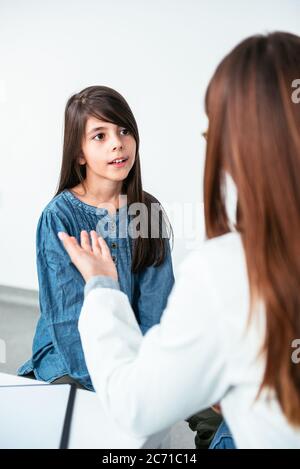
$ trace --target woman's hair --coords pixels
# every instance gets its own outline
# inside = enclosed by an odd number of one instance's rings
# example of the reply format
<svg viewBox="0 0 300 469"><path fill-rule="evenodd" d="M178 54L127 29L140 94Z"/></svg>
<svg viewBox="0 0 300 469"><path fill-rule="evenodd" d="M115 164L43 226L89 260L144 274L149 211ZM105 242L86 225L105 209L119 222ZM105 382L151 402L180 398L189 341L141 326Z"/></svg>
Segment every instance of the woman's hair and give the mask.
<svg viewBox="0 0 300 469"><path fill-rule="evenodd" d="M69 98L65 111L63 157L60 178L56 195L67 189L71 189L86 179L86 166L79 164L79 158L81 154L87 119L93 117L128 129L136 141L136 152L134 164L127 177L123 182L122 193L127 195L127 205L134 203L144 203L147 208L147 215L142 213L138 216L143 220L143 216L147 216L148 220L144 219L145 225L148 229L148 237L138 237L133 242L133 251L132 268L133 272L138 272L151 265L159 266L165 260L167 245L164 238L167 234L166 228L168 227L172 236L172 231L165 213L160 205L160 215L155 220L159 225L159 237L151 238L151 220L153 224L153 215L151 219L151 204L159 203L154 197L144 191L142 185L139 152L139 136L137 124L128 103L117 91L105 86L91 86Z"/></svg>
<svg viewBox="0 0 300 469"><path fill-rule="evenodd" d="M204 182L205 219L207 237L212 238L231 231L225 205L225 171L231 175L237 187L238 197L236 229L240 232L245 252L250 288L250 309L251 313L260 300L264 303L266 312L266 334L263 348L266 358L266 367L260 391L264 388L275 392L283 412L291 424L300 426L300 366L291 360L293 339L300 338L300 111L300 103L296 104L292 98L294 80L300 77L300 37L279 31L265 36L257 35L243 41L228 54L218 66L209 84L206 95L206 111L209 119Z"/></svg>

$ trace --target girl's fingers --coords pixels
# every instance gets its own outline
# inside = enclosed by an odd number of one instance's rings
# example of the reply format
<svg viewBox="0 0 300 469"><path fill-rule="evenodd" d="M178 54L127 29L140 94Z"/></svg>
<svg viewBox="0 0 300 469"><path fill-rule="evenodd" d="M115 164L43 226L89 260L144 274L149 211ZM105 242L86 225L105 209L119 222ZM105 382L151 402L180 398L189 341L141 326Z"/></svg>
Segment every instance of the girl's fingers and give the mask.
<svg viewBox="0 0 300 469"><path fill-rule="evenodd" d="M75 237L71 236L64 232L58 232L58 235L59 239L64 243L62 244L66 244L69 246L71 245L76 246L76 244L79 248L79 245Z"/></svg>
<svg viewBox="0 0 300 469"><path fill-rule="evenodd" d="M98 238L98 242L99 242L102 253L103 258L106 260L111 259L111 254L106 242L105 241L102 237L99 236Z"/></svg>
<svg viewBox="0 0 300 469"><path fill-rule="evenodd" d="M73 237L69 237L69 242L73 244L75 246L76 246L80 247L78 243L76 238L72 236Z"/></svg>
<svg viewBox="0 0 300 469"><path fill-rule="evenodd" d="M74 260L78 254L81 250L81 249L75 237L70 237L67 233L61 232L59 232L58 235L59 238L62 242L64 247L68 253L71 259Z"/></svg>
<svg viewBox="0 0 300 469"><path fill-rule="evenodd" d="M96 232L94 230L90 232L92 242L92 246L93 252L97 255L101 255L102 252L101 249L100 245L98 241L98 236Z"/></svg>
<svg viewBox="0 0 300 469"><path fill-rule="evenodd" d="M86 251L91 252L92 249L91 248L89 236L88 232L84 230L82 231L81 232L80 238L81 240L81 244L82 248Z"/></svg>

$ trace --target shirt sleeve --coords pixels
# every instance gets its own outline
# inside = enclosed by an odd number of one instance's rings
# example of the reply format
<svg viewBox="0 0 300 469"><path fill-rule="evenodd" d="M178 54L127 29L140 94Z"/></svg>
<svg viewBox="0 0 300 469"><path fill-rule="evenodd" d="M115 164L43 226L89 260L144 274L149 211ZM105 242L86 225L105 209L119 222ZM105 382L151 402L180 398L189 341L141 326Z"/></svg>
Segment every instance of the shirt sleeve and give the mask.
<svg viewBox="0 0 300 469"><path fill-rule="evenodd" d="M113 419L126 431L140 437L148 436L164 429L219 401L228 389L227 367L227 353L224 344L224 332L219 325L213 299L214 294L206 280L205 269L196 264L187 262L183 268L169 299L167 307L159 324L153 327L143 336L126 295L119 291L106 288L96 288L90 291L85 300L79 322L79 326L86 359L93 383L103 406Z"/></svg>
<svg viewBox="0 0 300 469"><path fill-rule="evenodd" d="M139 320L140 327L143 334L144 334L154 325L159 323L163 312L166 306L168 298L173 287L174 283L174 278L170 248L169 244L169 240L166 239L166 255L163 263L159 266L150 266L146 268L140 273L136 274L134 301L133 308Z"/></svg>
<svg viewBox="0 0 300 469"><path fill-rule="evenodd" d="M84 295L87 296L89 292L95 288L100 287L104 287L112 289L120 290L120 288L118 280L115 280L108 276L100 275L96 275L98 276L93 276L86 284L84 288Z"/></svg>
<svg viewBox="0 0 300 469"><path fill-rule="evenodd" d="M93 389L86 365L78 328L78 320L84 297L84 280L79 272L72 263L57 235L58 231L63 231L72 234L67 221L59 214L47 211L42 214L39 222L37 232L37 263L39 286L39 294L41 314L46 321L48 330L53 344L58 353L61 364L57 366L58 371L64 368L64 372L88 388Z"/></svg>

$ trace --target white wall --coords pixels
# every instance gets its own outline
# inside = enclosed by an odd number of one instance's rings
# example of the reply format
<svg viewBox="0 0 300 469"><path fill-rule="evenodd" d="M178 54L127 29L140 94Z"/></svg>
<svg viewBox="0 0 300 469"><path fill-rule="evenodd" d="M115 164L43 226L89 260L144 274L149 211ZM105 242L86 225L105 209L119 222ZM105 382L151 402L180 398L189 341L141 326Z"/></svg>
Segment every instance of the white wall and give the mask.
<svg viewBox="0 0 300 469"><path fill-rule="evenodd" d="M141 137L141 152L144 187L165 203L202 203L202 171L204 146L200 133L207 126L203 108L203 97L208 80L220 59L239 41L251 34L281 29L300 34L300 2L296 0L226 0L139 0L89 0L81 1L53 0L49 1L31 0L24 1L0 0L0 151L1 157L0 212L1 227L0 236L0 284L32 288L38 287L35 269L35 229L40 212L53 195L58 179L61 158L63 110L68 97L84 87L94 84L108 85L120 91L128 101L137 119ZM192 245L180 238L175 244L175 264ZM200 204L199 209L199 232L203 233Z"/></svg>

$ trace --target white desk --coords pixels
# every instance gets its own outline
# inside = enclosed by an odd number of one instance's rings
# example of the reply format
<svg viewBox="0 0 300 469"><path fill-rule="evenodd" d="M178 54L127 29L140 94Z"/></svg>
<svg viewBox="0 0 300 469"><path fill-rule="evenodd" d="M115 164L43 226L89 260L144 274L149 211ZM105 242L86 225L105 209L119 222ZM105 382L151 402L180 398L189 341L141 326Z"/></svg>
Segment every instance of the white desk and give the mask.
<svg viewBox="0 0 300 469"><path fill-rule="evenodd" d="M119 449L150 448L169 448L169 431L164 431L159 433L148 438L137 438L126 434L106 415L102 407L99 399L95 393L83 390L77 390L76 395L70 433L69 448L76 448ZM42 384L47 385L47 383L36 381L26 378L0 373L0 386L11 385L23 385Z"/></svg>

